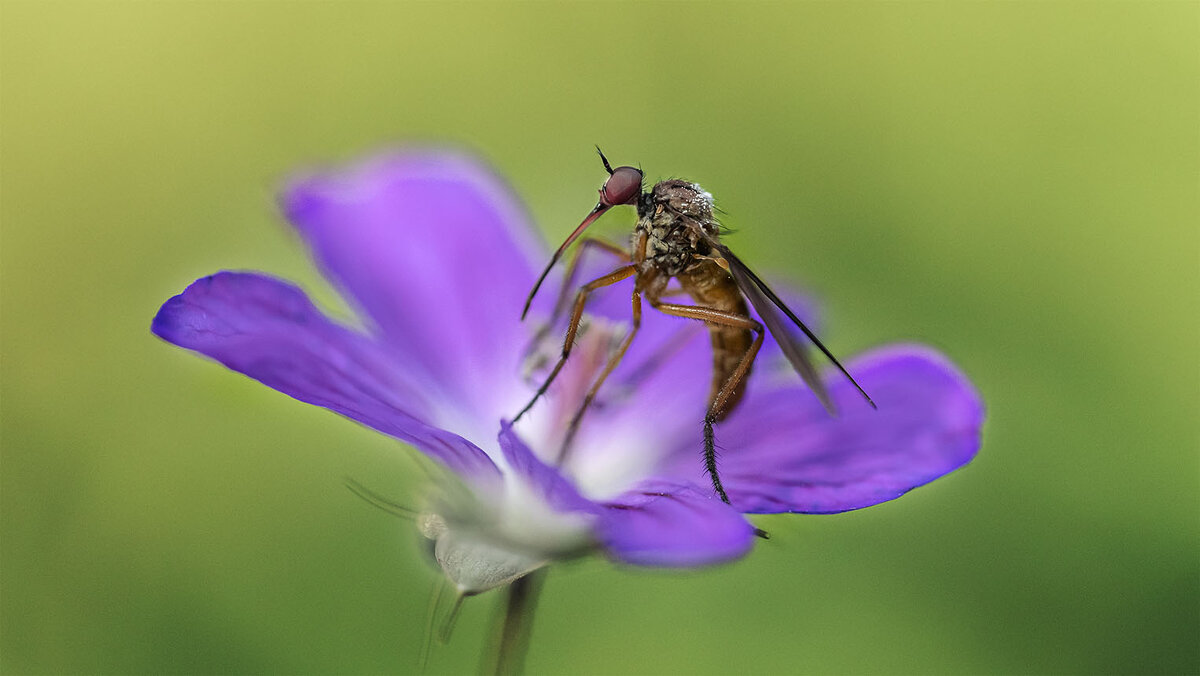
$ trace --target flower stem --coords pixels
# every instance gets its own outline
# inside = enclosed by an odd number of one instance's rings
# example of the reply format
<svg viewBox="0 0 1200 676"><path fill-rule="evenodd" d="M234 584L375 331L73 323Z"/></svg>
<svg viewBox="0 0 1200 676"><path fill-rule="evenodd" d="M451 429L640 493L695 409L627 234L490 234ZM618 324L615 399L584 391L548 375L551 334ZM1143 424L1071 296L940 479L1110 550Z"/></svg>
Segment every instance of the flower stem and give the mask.
<svg viewBox="0 0 1200 676"><path fill-rule="evenodd" d="M534 612L539 594L545 577L545 568L533 572L515 581L508 587L504 614L499 625L493 673L499 676L516 676L522 672L526 653L529 645Z"/></svg>

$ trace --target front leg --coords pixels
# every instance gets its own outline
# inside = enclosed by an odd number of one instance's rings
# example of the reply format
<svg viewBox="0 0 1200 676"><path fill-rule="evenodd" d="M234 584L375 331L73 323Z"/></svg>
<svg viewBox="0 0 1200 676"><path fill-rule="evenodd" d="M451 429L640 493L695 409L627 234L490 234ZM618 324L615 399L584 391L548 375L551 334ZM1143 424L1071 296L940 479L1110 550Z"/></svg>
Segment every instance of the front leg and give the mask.
<svg viewBox="0 0 1200 676"><path fill-rule="evenodd" d="M582 263L585 253L592 250L599 250L610 254L623 264L632 262L629 252L623 248L601 239L589 237L582 240L577 247L564 275L564 280L560 288L559 294L553 308L549 323L552 326L565 310L568 302L569 289L574 288L575 280Z"/></svg>
<svg viewBox="0 0 1200 676"><path fill-rule="evenodd" d="M535 358L534 364L539 367L544 364L545 356L536 354L548 335L554 328L559 318L565 311L568 305L570 289L575 288L575 280L585 253L591 250L598 250L609 253L623 263L632 262L628 252L614 244L595 238L584 238L574 251L565 273L564 279L548 320L540 325L533 335L525 350L527 358ZM530 380L531 376L525 376L526 381Z"/></svg>
<svg viewBox="0 0 1200 676"><path fill-rule="evenodd" d="M588 296L596 290L616 283L636 274L636 265L629 264L592 281L580 288L576 296L574 307L567 330L560 358L546 379L526 406L521 409L512 420L513 425L521 418L548 389L563 367L571 352L582 317Z"/></svg>
<svg viewBox="0 0 1200 676"><path fill-rule="evenodd" d="M578 430L584 414L596 396L600 388L625 355L641 325L642 316L641 293L635 289L632 293L632 316L630 329L586 394L582 402L570 422L560 450L558 464L563 464L568 456L574 437Z"/></svg>

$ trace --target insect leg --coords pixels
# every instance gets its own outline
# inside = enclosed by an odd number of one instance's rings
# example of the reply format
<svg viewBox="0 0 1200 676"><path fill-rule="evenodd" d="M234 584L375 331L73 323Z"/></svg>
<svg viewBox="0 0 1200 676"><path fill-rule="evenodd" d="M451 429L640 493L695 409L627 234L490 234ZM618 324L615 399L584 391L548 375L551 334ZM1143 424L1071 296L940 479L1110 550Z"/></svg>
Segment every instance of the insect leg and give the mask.
<svg viewBox="0 0 1200 676"><path fill-rule="evenodd" d="M513 425L522 417L547 390L565 364L571 352L583 313L586 302L589 294L596 290L616 283L636 274L636 265L629 264L582 286L577 293L572 314L568 326L560 358L546 379L526 406L521 409L512 420Z"/></svg>
<svg viewBox="0 0 1200 676"><path fill-rule="evenodd" d="M632 317L631 326L625 337L609 359L606 365L586 394L580 406L572 418L567 429L559 454L559 465L565 462L572 441L579 427L585 412L592 402L601 386L623 358L640 327L642 316L641 294L636 288L632 294Z"/></svg>
<svg viewBox="0 0 1200 676"><path fill-rule="evenodd" d="M630 255L626 250L616 245L600 239L590 237L581 240L578 247L574 251L565 273L557 298L551 312L549 319L536 330L525 350L526 355L535 355L539 347L554 328L558 320L566 310L569 299L569 294L572 289L576 288L575 281L585 253L591 249L596 248L611 254L623 263L630 263Z"/></svg>
<svg viewBox="0 0 1200 676"><path fill-rule="evenodd" d="M741 358L737 366L718 391L711 401L703 423L704 451L704 462L718 496L728 505L730 501L721 483L717 469L713 426L724 411L724 407L748 372L763 342L764 332L762 324L747 316L706 307L663 303L652 301L654 307L665 314L704 321L714 325L753 331L755 335L754 340Z"/></svg>
<svg viewBox="0 0 1200 676"><path fill-rule="evenodd" d="M563 283L553 309L549 323L551 327L566 309L569 295L569 289L574 288L576 275L586 252L593 248L607 252L615 256L621 263L630 263L631 259L628 251L621 247L601 239L589 237L581 240L566 270Z"/></svg>

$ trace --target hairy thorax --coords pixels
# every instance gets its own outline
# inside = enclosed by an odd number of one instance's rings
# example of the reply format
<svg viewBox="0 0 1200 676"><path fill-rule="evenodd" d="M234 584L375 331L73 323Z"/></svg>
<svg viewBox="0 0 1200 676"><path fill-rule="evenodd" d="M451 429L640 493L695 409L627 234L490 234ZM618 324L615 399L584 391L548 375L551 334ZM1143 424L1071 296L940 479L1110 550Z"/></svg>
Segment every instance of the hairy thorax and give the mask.
<svg viewBox="0 0 1200 676"><path fill-rule="evenodd" d="M733 278L713 251L709 240L717 241L719 227L713 216L713 197L694 183L678 180L657 183L652 190L644 194L638 204L639 219L633 237L633 259L638 264L638 287L653 304L665 293L670 279L677 278L681 290L691 297L695 307L720 312L727 316L748 317L748 307ZM709 397L711 405L753 343L753 333L747 327L709 320L708 326L713 352L713 377ZM729 395L722 410L716 412L718 420L734 407L743 395L746 382L743 378Z"/></svg>
<svg viewBox="0 0 1200 676"><path fill-rule="evenodd" d="M638 205L639 218L633 236L634 257L641 262L641 272L655 271L666 277L677 276L712 252L703 235L717 236L718 227L713 217L713 197L694 183L678 180L671 180L657 183L652 190L644 194ZM644 260L639 259L640 242L645 238Z"/></svg>

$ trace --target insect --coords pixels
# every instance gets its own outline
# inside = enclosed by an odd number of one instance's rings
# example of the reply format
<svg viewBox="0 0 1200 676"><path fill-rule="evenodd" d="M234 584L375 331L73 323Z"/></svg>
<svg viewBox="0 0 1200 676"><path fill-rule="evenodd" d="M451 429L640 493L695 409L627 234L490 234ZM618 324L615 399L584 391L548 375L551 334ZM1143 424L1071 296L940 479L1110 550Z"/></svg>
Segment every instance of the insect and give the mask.
<svg viewBox="0 0 1200 676"><path fill-rule="evenodd" d="M624 262L615 270L581 286L576 294L560 358L532 399L513 420L519 419L547 390L570 355L589 294L633 276L632 322L629 330L593 384L571 424L572 432L602 384L622 359L640 328L643 301L665 314L704 322L710 335L713 358L713 377L703 424L704 465L717 495L726 503L730 502L718 474L713 426L734 410L743 396L749 372L764 340L764 324L779 344L789 362L831 415L836 412L823 382L806 353L806 345L796 330L811 342L839 369L874 409L871 398L795 313L753 272L722 243L712 196L695 183L676 179L657 182L649 191L642 191L643 171L632 166L613 167L597 146L602 163L609 176L600 189L598 203L555 252L529 294L522 313L523 319L545 278L563 254L593 222L613 206L636 205L638 218L628 251L597 239L584 238L579 246L598 246ZM664 303L672 278L694 304ZM747 299L762 320L762 324L749 314ZM566 278L572 280L577 255Z"/></svg>

